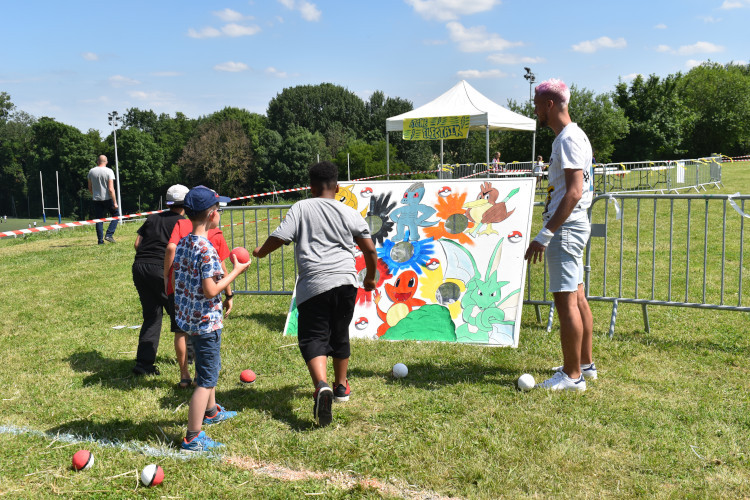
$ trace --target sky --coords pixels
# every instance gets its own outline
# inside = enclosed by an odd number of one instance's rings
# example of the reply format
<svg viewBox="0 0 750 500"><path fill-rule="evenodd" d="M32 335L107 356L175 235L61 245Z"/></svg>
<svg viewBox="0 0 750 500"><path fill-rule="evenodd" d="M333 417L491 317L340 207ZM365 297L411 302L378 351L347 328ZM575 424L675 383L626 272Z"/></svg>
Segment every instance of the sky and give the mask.
<svg viewBox="0 0 750 500"><path fill-rule="evenodd" d="M343 86L365 100L376 90L411 101L416 107L431 101L463 79L498 104L529 99L530 88L524 67L529 67L538 82L553 77L597 93L612 92L619 81L629 82L638 74L663 76L688 71L703 61L748 64L750 0L631 0L623 3L606 0L571 0L567 2L516 0L150 0L107 1L9 0L2 2L3 23L0 37L0 92L7 92L16 108L37 117L47 116L85 131L95 129L108 135L107 113L135 108L173 115L179 111L194 119L231 106L265 115L269 101L287 87L331 83Z"/></svg>

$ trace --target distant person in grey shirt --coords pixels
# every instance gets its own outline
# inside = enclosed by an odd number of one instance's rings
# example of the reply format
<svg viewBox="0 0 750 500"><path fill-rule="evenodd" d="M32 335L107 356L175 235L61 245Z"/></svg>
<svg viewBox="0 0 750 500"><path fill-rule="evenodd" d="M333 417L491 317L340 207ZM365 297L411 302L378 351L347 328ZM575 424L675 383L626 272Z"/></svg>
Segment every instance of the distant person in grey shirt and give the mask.
<svg viewBox="0 0 750 500"><path fill-rule="evenodd" d="M263 258L286 243L295 242L295 257L299 272L296 290L298 317L298 345L315 387L313 412L316 424L326 426L332 422L331 401L348 401L351 392L347 378L347 373L350 354L349 327L353 315L358 282L355 266L355 243L361 250L367 267L362 286L366 291L374 291L377 256L367 223L359 213L336 199L338 168L330 162L320 162L310 168L310 188L313 198L300 201L292 206L279 226L260 247L256 248L253 253L256 258ZM333 390L327 383L327 356L332 357L335 378Z"/></svg>
<svg viewBox="0 0 750 500"><path fill-rule="evenodd" d="M88 190L92 194L93 206L93 215L95 219L100 219L108 216L115 217L119 217L120 213L115 194L114 185L115 176L113 171L107 167L108 158L104 155L100 155L97 161L97 165L90 170L88 174ZM115 243L113 236L118 223L118 220L112 220L109 225L105 236L103 230L103 222L96 223L96 228L98 244L104 244L104 241Z"/></svg>

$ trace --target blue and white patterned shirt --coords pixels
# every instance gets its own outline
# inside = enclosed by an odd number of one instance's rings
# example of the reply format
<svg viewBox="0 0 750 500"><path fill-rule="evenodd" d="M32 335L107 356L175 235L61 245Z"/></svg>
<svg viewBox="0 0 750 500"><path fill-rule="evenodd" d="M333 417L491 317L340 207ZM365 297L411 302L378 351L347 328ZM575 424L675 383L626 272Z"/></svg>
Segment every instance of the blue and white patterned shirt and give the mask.
<svg viewBox="0 0 750 500"><path fill-rule="evenodd" d="M209 278L219 281L223 276L223 272L217 252L206 237L190 234L180 240L176 249L174 262L175 300L175 318L178 325L185 332L194 335L212 332L223 328L223 319L221 293L210 299L203 295L202 279Z"/></svg>

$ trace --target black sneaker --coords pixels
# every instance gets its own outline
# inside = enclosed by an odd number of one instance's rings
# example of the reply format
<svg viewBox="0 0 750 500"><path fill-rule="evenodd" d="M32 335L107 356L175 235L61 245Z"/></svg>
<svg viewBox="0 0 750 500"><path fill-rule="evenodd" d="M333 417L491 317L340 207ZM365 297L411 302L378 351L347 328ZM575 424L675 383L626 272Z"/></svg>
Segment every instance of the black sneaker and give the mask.
<svg viewBox="0 0 750 500"><path fill-rule="evenodd" d="M107 236L103 239L106 241L110 243L116 243L115 239L111 236Z"/></svg>
<svg viewBox="0 0 750 500"><path fill-rule="evenodd" d="M322 427L329 425L332 421L332 411L331 411L333 396L333 392L328 384L323 381L320 381L314 395L314 416L316 424Z"/></svg>
<svg viewBox="0 0 750 500"><path fill-rule="evenodd" d="M148 367L144 367L140 365L136 364L132 369L132 373L139 376L146 375L160 375L160 371L157 367L153 365Z"/></svg>
<svg viewBox="0 0 750 500"><path fill-rule="evenodd" d="M333 391L334 397L334 401L339 402L344 402L348 401L351 391L350 387L348 383L348 378L344 384L335 384Z"/></svg>

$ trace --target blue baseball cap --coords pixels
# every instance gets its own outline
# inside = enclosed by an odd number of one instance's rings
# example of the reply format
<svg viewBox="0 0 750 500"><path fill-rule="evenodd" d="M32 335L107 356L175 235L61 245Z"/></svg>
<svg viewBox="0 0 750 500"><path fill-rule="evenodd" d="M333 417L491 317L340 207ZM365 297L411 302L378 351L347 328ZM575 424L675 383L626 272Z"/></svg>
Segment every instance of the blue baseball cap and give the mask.
<svg viewBox="0 0 750 500"><path fill-rule="evenodd" d="M210 208L218 203L220 206L224 206L232 200L228 197L223 197L210 188L201 185L193 188L186 195L183 203L186 209L187 209L194 213L198 213Z"/></svg>

